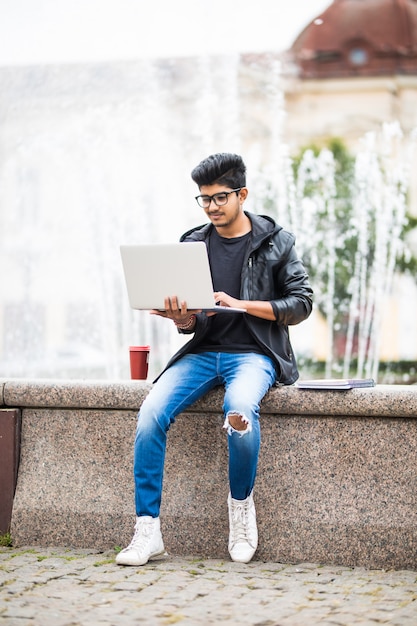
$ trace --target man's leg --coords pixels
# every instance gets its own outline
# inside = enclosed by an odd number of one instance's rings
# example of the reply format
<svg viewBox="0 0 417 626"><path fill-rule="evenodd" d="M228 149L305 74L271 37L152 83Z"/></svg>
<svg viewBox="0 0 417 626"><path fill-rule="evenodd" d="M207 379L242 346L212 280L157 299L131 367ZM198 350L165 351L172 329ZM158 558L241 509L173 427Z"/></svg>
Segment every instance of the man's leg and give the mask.
<svg viewBox="0 0 417 626"><path fill-rule="evenodd" d="M116 563L124 565L141 565L164 550L159 524L159 512L161 500L167 433L176 416L212 388L220 383L216 370L216 359L214 354L204 354L186 355L171 367L161 376L144 401L139 412L136 432L134 454L135 499L137 519L134 536L130 545L117 556Z"/></svg>
<svg viewBox="0 0 417 626"><path fill-rule="evenodd" d="M249 562L255 552L258 540L255 509L252 493L256 476L260 444L259 406L262 399L275 381L276 373L272 360L265 356L251 353L238 355L225 355L228 365L225 371L226 389L224 404L225 424L228 434L230 495L228 499L230 528L229 551L233 560L243 562Z"/></svg>

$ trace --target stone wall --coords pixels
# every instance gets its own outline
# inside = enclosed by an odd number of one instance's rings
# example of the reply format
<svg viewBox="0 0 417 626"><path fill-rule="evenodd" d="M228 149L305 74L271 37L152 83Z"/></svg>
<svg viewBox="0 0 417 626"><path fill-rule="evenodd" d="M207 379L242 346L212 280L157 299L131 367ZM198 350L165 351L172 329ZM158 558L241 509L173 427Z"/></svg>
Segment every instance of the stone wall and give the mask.
<svg viewBox="0 0 417 626"><path fill-rule="evenodd" d="M273 388L262 402L262 445L255 494L260 541L255 558L280 562L306 562L385 568L417 568L417 386L378 386L373 388L344 391L309 391L293 387ZM124 545L130 540L135 519L132 471L133 447L136 413L151 385L144 382L109 382L0 380L0 406L20 409L22 416L21 455L11 528L14 545L65 546L105 549ZM215 389L179 417L169 433L161 521L166 548L173 554L227 558L227 445L222 416L222 389Z"/></svg>

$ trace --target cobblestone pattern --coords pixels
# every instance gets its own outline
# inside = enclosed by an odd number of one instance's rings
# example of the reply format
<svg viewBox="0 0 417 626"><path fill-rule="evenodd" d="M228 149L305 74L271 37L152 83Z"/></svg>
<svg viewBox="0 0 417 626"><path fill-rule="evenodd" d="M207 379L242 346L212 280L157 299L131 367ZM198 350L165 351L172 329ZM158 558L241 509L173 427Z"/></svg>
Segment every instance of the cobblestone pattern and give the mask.
<svg viewBox="0 0 417 626"><path fill-rule="evenodd" d="M417 571L388 571L306 564L290 565L255 561L247 565L225 561L167 556L139 568L118 567L114 562L115 551L99 552L83 550L12 548L0 548L0 626L134 626L144 624L148 626L217 624L247 626L339 626L387 624L391 626L415 626L417 622Z"/></svg>

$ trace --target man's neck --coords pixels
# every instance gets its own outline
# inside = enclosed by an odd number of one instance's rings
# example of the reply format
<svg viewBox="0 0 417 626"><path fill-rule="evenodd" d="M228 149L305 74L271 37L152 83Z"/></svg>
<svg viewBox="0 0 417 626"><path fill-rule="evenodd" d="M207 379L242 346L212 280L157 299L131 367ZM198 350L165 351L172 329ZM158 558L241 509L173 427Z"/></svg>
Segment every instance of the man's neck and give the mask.
<svg viewBox="0 0 417 626"><path fill-rule="evenodd" d="M235 220L230 224L226 226L214 226L219 236L226 238L234 238L242 236L246 234L251 231L252 227L251 222L247 215L242 212L239 218Z"/></svg>

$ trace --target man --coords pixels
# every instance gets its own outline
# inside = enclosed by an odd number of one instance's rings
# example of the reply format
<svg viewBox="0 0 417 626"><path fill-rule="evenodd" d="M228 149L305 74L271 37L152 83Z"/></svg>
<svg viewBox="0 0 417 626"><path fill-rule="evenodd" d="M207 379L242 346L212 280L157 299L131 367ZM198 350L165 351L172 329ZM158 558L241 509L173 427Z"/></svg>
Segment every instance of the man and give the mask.
<svg viewBox="0 0 417 626"><path fill-rule="evenodd" d="M253 494L260 442L259 407L262 399L274 383L291 384L297 380L298 374L288 335L288 325L299 323L308 317L312 309L312 292L305 269L295 253L293 236L285 231L270 218L244 212L243 206L248 195L246 184L246 168L240 155L221 153L210 156L199 164L191 174L201 193L195 199L205 211L210 223L192 230L182 236L181 241L204 241L207 247L214 288L214 299L217 304L245 309L246 313L217 313L210 315L197 311L188 311L186 302L179 302L175 296L165 298L166 312L151 312L173 320L179 332L193 334L192 339L174 355L146 398L139 412L135 443L134 466L136 511L135 533L129 546L117 555L116 562L121 565L141 565L164 552L159 516L167 432L175 417L213 387L223 385L225 389L224 407L229 456L229 552L233 561L248 563L254 555L258 540Z"/></svg>

